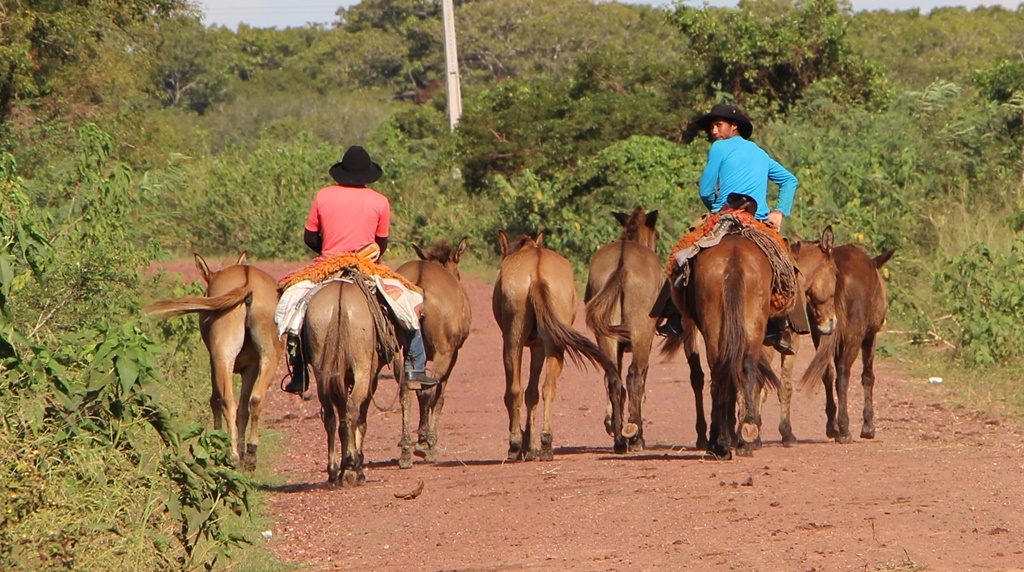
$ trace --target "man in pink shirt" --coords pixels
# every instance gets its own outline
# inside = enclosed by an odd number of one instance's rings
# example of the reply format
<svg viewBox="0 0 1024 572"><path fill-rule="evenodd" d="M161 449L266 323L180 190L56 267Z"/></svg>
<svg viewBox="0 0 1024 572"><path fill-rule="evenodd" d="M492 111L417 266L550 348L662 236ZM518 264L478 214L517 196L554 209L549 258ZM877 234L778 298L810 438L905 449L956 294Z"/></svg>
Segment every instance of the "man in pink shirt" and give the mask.
<svg viewBox="0 0 1024 572"><path fill-rule="evenodd" d="M390 204L385 196L365 186L379 179L382 174L381 168L371 160L367 152L362 147L352 146L346 153L342 161L331 167L330 174L339 184L322 188L316 195L305 224L304 242L323 258L347 252L354 252L372 242L376 242L380 247L382 256L387 246L390 221Z"/></svg>
<svg viewBox="0 0 1024 572"><path fill-rule="evenodd" d="M382 257L388 245L390 218L390 204L385 196L367 187L382 176L382 169L361 146L352 146L347 149L342 160L330 167L330 175L338 184L322 188L317 192L305 224L304 243L322 258L359 250L367 245L376 242ZM399 334L405 347L407 379L423 386L436 384L437 380L426 374L426 354L420 329L411 329ZM289 336L288 348L292 379L283 390L290 393L302 394L308 384L308 374L304 357L298 347L298 339Z"/></svg>

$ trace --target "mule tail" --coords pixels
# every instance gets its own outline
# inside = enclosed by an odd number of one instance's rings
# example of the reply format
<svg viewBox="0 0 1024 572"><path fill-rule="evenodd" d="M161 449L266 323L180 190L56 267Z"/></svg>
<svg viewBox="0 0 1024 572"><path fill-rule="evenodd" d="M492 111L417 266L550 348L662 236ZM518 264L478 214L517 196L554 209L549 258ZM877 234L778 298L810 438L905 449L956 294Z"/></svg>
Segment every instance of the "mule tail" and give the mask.
<svg viewBox="0 0 1024 572"><path fill-rule="evenodd" d="M178 298L158 301L146 307L145 311L149 314L161 319L174 317L192 313L218 312L227 310L235 307L243 302L247 304L251 303L252 287L247 284L233 289L226 293L215 297L197 296L189 296Z"/></svg>
<svg viewBox="0 0 1024 572"><path fill-rule="evenodd" d="M887 251L880 254L872 259L875 267L880 268L892 257L895 252L895 249L891 249Z"/></svg>
<svg viewBox="0 0 1024 572"><path fill-rule="evenodd" d="M815 354L800 380L799 385L802 388L808 388L820 381L825 373L833 364L839 348L839 332L833 332L832 334L824 335L819 338L819 344Z"/></svg>
<svg viewBox="0 0 1024 572"><path fill-rule="evenodd" d="M742 272L733 272L726 280L725 291L723 301L724 313L716 363L710 364L713 379L732 379L736 389L741 392L744 382L744 367L748 358L752 354L756 355L756 362L748 364L754 368L753 374L757 377L759 384L777 390L781 383L764 354L759 347L752 351L749 347L748 334L745 327L744 288L745 277ZM718 387L716 391L726 391L728 387Z"/></svg>
<svg viewBox="0 0 1024 572"><path fill-rule="evenodd" d="M602 367L607 373L613 372L617 373L617 368L611 360L603 354L594 342L560 320L554 312L551 297L550 288L546 283L538 282L529 291L530 302L534 310L538 326L547 331L556 347L560 350L568 352L569 356L577 366L583 366L587 362Z"/></svg>
<svg viewBox="0 0 1024 572"><path fill-rule="evenodd" d="M586 303L585 314L587 325L594 333L597 338L606 337L613 337L624 342L630 342L630 333L625 324L611 325L611 317L615 304L621 300L624 287L624 277L625 273L620 258L620 262L600 291Z"/></svg>

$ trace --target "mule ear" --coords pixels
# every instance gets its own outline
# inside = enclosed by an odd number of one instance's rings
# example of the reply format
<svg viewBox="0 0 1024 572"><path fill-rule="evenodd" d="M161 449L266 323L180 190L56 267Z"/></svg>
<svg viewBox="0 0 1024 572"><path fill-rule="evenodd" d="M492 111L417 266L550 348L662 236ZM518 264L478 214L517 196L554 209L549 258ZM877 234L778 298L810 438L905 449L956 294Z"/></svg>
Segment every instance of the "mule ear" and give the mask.
<svg viewBox="0 0 1024 572"><path fill-rule="evenodd" d="M468 247L468 237L464 237L459 243L456 248L454 252L453 258L456 263L460 260L465 251Z"/></svg>
<svg viewBox="0 0 1024 572"><path fill-rule="evenodd" d="M834 238L831 224L823 230L819 243L819 246L824 253L830 255L832 251Z"/></svg>
<svg viewBox="0 0 1024 572"><path fill-rule="evenodd" d="M212 274L207 263L201 255L197 253L194 253L195 262L196 266L200 273L204 281L208 284L210 280Z"/></svg>
<svg viewBox="0 0 1024 572"><path fill-rule="evenodd" d="M544 235L544 231L540 231L534 240L535 243L538 248L542 247Z"/></svg>
<svg viewBox="0 0 1024 572"><path fill-rule="evenodd" d="M658 209L647 213L646 218L645 224L650 228L654 228L657 222L659 214Z"/></svg>
<svg viewBox="0 0 1024 572"><path fill-rule="evenodd" d="M508 243L508 236L504 230L498 230L498 234L499 250L501 256L505 257L507 254L509 244Z"/></svg>
<svg viewBox="0 0 1024 572"><path fill-rule="evenodd" d="M895 248L887 251L873 258L873 262L876 268L880 268L892 257L895 252Z"/></svg>
<svg viewBox="0 0 1024 572"><path fill-rule="evenodd" d="M418 257L422 260L426 260L427 258L426 254L423 251L421 247L417 244L413 243L412 246Z"/></svg>
<svg viewBox="0 0 1024 572"><path fill-rule="evenodd" d="M236 265L246 265L247 263L247 251L243 251L240 255L236 263Z"/></svg>
<svg viewBox="0 0 1024 572"><path fill-rule="evenodd" d="M610 214L618 221L621 226L625 226L629 215L621 212L614 211Z"/></svg>

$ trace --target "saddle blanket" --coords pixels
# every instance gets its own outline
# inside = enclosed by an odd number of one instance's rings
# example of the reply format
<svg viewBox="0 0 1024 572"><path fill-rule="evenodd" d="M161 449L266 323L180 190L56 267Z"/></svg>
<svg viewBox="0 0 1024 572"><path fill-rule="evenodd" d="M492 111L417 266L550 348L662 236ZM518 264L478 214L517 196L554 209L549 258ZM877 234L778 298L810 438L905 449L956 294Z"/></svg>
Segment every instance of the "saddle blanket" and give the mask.
<svg viewBox="0 0 1024 572"><path fill-rule="evenodd" d="M353 283L351 278L333 278L319 283L308 280L302 280L291 285L283 292L275 312L275 322L278 328L279 337L283 337L287 334L300 335L309 301L315 293L331 282L339 281ZM419 292L407 288L403 282L394 278L369 275L377 291L384 293L383 298L388 305L399 326L407 330L420 329L419 316L422 310L423 296Z"/></svg>

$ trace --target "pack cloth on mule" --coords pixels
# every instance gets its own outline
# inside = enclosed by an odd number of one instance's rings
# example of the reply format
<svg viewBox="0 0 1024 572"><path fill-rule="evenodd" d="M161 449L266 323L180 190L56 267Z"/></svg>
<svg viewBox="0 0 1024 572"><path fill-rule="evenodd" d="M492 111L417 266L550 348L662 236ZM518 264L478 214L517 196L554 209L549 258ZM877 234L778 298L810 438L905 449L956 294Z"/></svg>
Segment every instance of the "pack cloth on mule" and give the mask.
<svg viewBox="0 0 1024 572"><path fill-rule="evenodd" d="M423 302L423 297L418 288L403 277L387 267L376 262L380 254L380 248L375 244L370 244L356 252L317 258L309 265L282 278L278 283L283 290L275 315L279 336L290 334L298 335L301 330L308 302L321 287L334 280L348 280L341 277L347 269L354 269L371 277L378 291L384 294L383 298L402 327L408 329L419 329L419 315Z"/></svg>
<svg viewBox="0 0 1024 572"><path fill-rule="evenodd" d="M688 279L689 262L702 250L718 245L726 234L741 234L756 244L767 256L773 269L771 305L771 316L785 315L794 308L796 301L796 286L795 263L782 237L775 228L758 220L745 209L726 209L715 214L703 215L673 247L666 266L666 275L685 284Z"/></svg>

